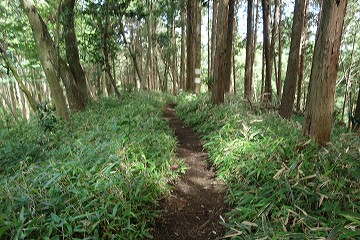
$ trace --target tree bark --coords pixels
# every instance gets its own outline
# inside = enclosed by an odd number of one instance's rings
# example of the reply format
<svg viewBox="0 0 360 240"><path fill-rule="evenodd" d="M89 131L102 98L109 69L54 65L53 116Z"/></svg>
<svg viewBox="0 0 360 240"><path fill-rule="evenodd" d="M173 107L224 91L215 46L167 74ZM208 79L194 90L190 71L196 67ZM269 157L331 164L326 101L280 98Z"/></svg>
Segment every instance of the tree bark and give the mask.
<svg viewBox="0 0 360 240"><path fill-rule="evenodd" d="M224 78L225 74L226 54L226 49L227 27L227 16L228 6L229 0L220 0L218 8L217 31L218 36L217 41L214 70L214 85L212 91L212 102L215 104L220 104L224 102Z"/></svg>
<svg viewBox="0 0 360 240"><path fill-rule="evenodd" d="M280 108L279 113L284 118L290 118L293 113L293 108L295 95L296 85L299 73L300 51L302 33L303 33L304 20L304 16L306 7L306 0L296 0L295 3L291 42L286 75L284 86L284 92L282 96Z"/></svg>
<svg viewBox="0 0 360 240"><path fill-rule="evenodd" d="M276 85L277 93L278 98L280 99L282 95L282 1L280 0L279 4L280 4L279 12L278 35L278 72Z"/></svg>
<svg viewBox="0 0 360 240"><path fill-rule="evenodd" d="M44 22L38 13L32 0L22 0L21 3L25 11L32 29L36 45L37 50L41 64L45 73L47 80L51 89L51 93L56 109L57 114L64 120L69 120L69 117L66 104L65 96L59 81L58 73L56 67L58 63L57 59L58 59L54 45L46 26Z"/></svg>
<svg viewBox="0 0 360 240"><path fill-rule="evenodd" d="M65 46L67 62L71 72L74 78L74 84L77 86L69 91L73 91L72 95L76 96L76 106L73 107L77 110L83 110L86 106L88 102L88 96L87 89L86 76L80 62L79 52L75 30L74 15L74 8L75 0L64 0L62 5L62 9L64 32Z"/></svg>
<svg viewBox="0 0 360 240"><path fill-rule="evenodd" d="M302 34L301 41L300 58L299 69L299 73L297 83L297 96L296 107L296 111L299 112L301 111L301 102L302 90L302 86L304 79L305 60L306 56L307 42L307 32L308 20L307 18L308 14L308 10L309 0L306 0L304 17Z"/></svg>
<svg viewBox="0 0 360 240"><path fill-rule="evenodd" d="M178 56L177 52L176 35L175 19L175 15L174 13L172 17L171 32L171 40L172 46L174 50L173 54L171 57L171 63L172 81L172 94L176 96L176 92L178 84L178 67L177 56Z"/></svg>
<svg viewBox="0 0 360 240"><path fill-rule="evenodd" d="M196 56L195 57L195 67L194 72L195 70L194 77L194 89L196 94L200 94L201 82L201 9L202 7L201 0L196 0L195 3L196 7L195 10L195 15L196 35L195 33L196 38L195 45L196 43L195 52Z"/></svg>
<svg viewBox="0 0 360 240"><path fill-rule="evenodd" d="M180 65L180 89L184 90L185 88L185 81L186 83L185 74L186 70L185 67L186 49L186 36L185 32L186 28L185 24L186 18L186 9L184 6L181 10L181 46Z"/></svg>
<svg viewBox="0 0 360 240"><path fill-rule="evenodd" d="M231 71L232 61L233 41L234 26L235 8L235 0L229 0L228 14L227 19L227 28L226 49L225 64L224 85L224 89L225 93L230 93L231 81Z"/></svg>
<svg viewBox="0 0 360 240"><path fill-rule="evenodd" d="M218 0L213 0L213 6L212 23L211 42L211 61L210 68L211 66L210 73L212 80L213 80L214 77L215 61L216 48L218 36L217 31L217 27L218 9ZM209 79L210 83L209 84L209 89L211 89L211 84L212 86L213 82L211 82L211 79Z"/></svg>
<svg viewBox="0 0 360 240"><path fill-rule="evenodd" d="M251 102L252 100L252 90L253 78L252 71L254 62L252 56L253 58L254 44L254 38L253 17L254 7L253 5L254 1L252 0L248 0L247 13L247 30L246 47L246 51L245 70L244 91L244 98Z"/></svg>
<svg viewBox="0 0 360 240"><path fill-rule="evenodd" d="M264 95L263 101L267 104L271 103L272 101L272 88L271 84L272 74L272 63L270 49L270 41L269 37L270 35L270 0L262 0L263 22L263 42L264 46L265 64L265 78L264 85L265 83L264 91L263 95Z"/></svg>
<svg viewBox="0 0 360 240"><path fill-rule="evenodd" d="M353 119L355 123L352 127L356 130L360 129L360 84L359 86L358 95L357 99L356 106Z"/></svg>
<svg viewBox="0 0 360 240"><path fill-rule="evenodd" d="M259 23L259 1L261 0L256 0L255 16L255 20L254 39L253 48L252 50L251 57L253 64L252 69L251 67L252 84L252 96L255 100L255 102L257 98L256 87L256 80L254 72L254 65L256 49L257 41L257 35Z"/></svg>
<svg viewBox="0 0 360 240"><path fill-rule="evenodd" d="M187 62L186 71L187 69L186 91L193 91L194 89L195 68L196 48L196 36L195 38L196 30L196 23L195 19L196 5L195 7L196 1L192 0L187 0Z"/></svg>
<svg viewBox="0 0 360 240"><path fill-rule="evenodd" d="M337 1L324 1L321 12L321 16L318 34L315 44L313 61L310 80L307 104L305 114L305 120L303 130L304 135L312 137L321 145L323 145L330 140L330 136L333 120L333 116L336 82L338 67L338 62L340 51L340 46L343 28L344 18L346 10L347 0L339 0Z"/></svg>
<svg viewBox="0 0 360 240"><path fill-rule="evenodd" d="M270 65L273 66L274 66L274 70L275 82L276 83L278 82L277 77L276 67L276 63L275 58L276 60L275 51L275 46L277 34L278 22L279 14L280 2L279 0L275 0L275 4L274 11L271 37L270 50ZM278 85L276 84L276 88L278 94L279 90L277 87Z"/></svg>

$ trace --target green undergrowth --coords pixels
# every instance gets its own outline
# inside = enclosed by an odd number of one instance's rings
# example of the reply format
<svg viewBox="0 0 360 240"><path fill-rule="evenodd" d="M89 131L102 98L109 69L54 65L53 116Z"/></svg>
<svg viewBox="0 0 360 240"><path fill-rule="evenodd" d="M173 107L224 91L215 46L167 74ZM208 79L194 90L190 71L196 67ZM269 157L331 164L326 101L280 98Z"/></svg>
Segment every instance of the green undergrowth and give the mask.
<svg viewBox="0 0 360 240"><path fill-rule="evenodd" d="M158 214L157 201L168 193L167 183L176 177L177 173L171 171L170 165L175 163L175 140L168 125L162 118L162 109L169 99L165 95L142 93L124 93L120 99L113 98L103 99L91 104L86 111L72 114L71 126L57 124L53 125L50 131L44 131L37 121L7 130L0 130L0 239L142 239L150 237L150 228Z"/></svg>
<svg viewBox="0 0 360 240"><path fill-rule="evenodd" d="M246 103L234 98L220 106L211 106L209 96L203 95L197 98L186 94L180 100L177 109L177 114L202 134L212 162L218 170L218 177L226 181L228 189L227 201L232 209L227 215L228 219L224 224L228 229L228 236L234 239L360 239L360 137L336 128L332 135L332 142L325 148L318 147L314 142L301 136L301 125L296 121L288 121L279 117L277 113L265 112L259 108L254 107L250 110Z"/></svg>

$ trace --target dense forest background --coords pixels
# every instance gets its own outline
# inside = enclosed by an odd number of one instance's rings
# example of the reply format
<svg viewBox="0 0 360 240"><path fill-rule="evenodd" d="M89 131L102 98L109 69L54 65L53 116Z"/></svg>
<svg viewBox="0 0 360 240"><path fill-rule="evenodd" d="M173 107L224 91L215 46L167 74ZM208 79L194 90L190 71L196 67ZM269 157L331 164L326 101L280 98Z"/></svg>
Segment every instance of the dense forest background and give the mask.
<svg viewBox="0 0 360 240"><path fill-rule="evenodd" d="M0 171L2 182L0 205L0 237L23 239L33 236L75 238L87 237L137 239L151 237L150 225L157 213L152 206L169 191L167 185L186 169L186 165L175 157L176 141L161 117L162 108L169 102L178 104L178 115L203 134L206 148L209 152L211 161L218 169L220 178L227 183L229 190L227 201L232 208L225 224L231 236L246 239L263 237L349 239L359 237L359 205L360 54L360 2L356 0L319 1L305 0L286 1L278 0L225 0L203 1L180 0L1 0L0 5ZM180 166L177 171L170 170L173 163Z"/></svg>
<svg viewBox="0 0 360 240"><path fill-rule="evenodd" d="M224 90L220 90L219 96L214 97L214 102L223 102L223 92L237 94L246 98L252 103L262 102L267 106L280 106L280 114L285 117L291 116L292 107L295 103L295 112L300 113L305 110L315 43L315 38L319 23L321 3L317 1L308 1L297 3L286 1L251 1L247 3L242 1L219 2L209 2L163 1L38 1L35 6L32 1L1 1L1 15L2 37L1 42L2 58L8 62L1 65L2 109L3 115L2 126L20 118L29 119L31 106L30 96L37 103L51 101L50 89L65 88L64 96L52 96L56 104L69 104L71 110L82 110L89 100L118 93L119 89L147 89L177 94L182 91L204 92L210 90L217 92L219 79L225 83ZM336 84L336 93L334 117L338 123L348 125L360 116L355 111L359 87L358 81L359 15L359 4L355 1L349 1L344 23ZM40 49L51 51L53 77L42 70L44 56ZM33 8L37 9L34 17L39 19L28 20L31 16L25 12ZM57 110L65 119L67 114L63 107L58 106ZM37 39L36 34L45 34L47 39ZM284 84L286 78L293 78L292 84ZM43 23L42 29L35 30Z"/></svg>

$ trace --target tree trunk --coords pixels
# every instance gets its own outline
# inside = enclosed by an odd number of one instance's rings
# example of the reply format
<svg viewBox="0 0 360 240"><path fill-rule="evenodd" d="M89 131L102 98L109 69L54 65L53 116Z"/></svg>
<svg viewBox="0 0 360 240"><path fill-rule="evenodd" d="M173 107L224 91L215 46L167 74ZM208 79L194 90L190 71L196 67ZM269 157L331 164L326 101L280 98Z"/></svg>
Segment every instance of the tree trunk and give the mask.
<svg viewBox="0 0 360 240"><path fill-rule="evenodd" d="M271 37L270 50L270 63L271 67L274 66L274 70L275 82L276 84L278 82L277 77L276 67L276 63L275 58L276 60L275 50L275 46L277 34L278 21L279 15L280 2L279 0L275 0L275 6L274 11ZM279 90L277 89L276 89L278 94Z"/></svg>
<svg viewBox="0 0 360 240"><path fill-rule="evenodd" d="M111 68L109 60L108 38L109 17L109 12L108 1L105 1L105 12L106 10L105 17L105 25L103 29L103 53L104 57L105 71L107 74L113 87L113 89L118 97L120 97L120 93L117 87L116 82L112 75L111 70Z"/></svg>
<svg viewBox="0 0 360 240"><path fill-rule="evenodd" d="M175 26L175 13L172 17L171 32L171 37L172 47L174 48L174 52L171 58L171 62L172 80L172 94L175 95L176 95L176 91L178 83L178 69L177 58L178 54L177 53L176 37Z"/></svg>
<svg viewBox="0 0 360 240"><path fill-rule="evenodd" d="M88 102L88 97L86 79L85 73L80 63L78 47L75 30L74 15L74 8L75 0L64 0L62 5L63 21L64 30L65 46L67 62L71 72L74 78L74 83L76 86L76 88L72 88L71 90L76 97L76 110L83 110L86 106Z"/></svg>
<svg viewBox="0 0 360 240"><path fill-rule="evenodd" d="M257 97L256 88L256 80L254 72L254 65L256 49L257 41L257 36L259 21L259 0L256 1L255 16L255 20L254 39L253 48L252 50L251 57L253 64L251 69L252 85L252 98L253 96L256 102Z"/></svg>
<svg viewBox="0 0 360 240"><path fill-rule="evenodd" d="M306 7L306 0L296 0L295 3L291 42L286 75L284 86L284 92L282 96L280 108L279 113L284 118L290 118L293 113L293 108L295 95L296 85L299 73L300 51L302 32L303 34L304 18Z"/></svg>
<svg viewBox="0 0 360 240"><path fill-rule="evenodd" d="M11 71L21 90L25 95L30 105L34 112L38 111L37 110L37 106L36 101L28 89L21 80L20 76L15 68L11 65L9 60L7 57L6 53L2 47L0 45L0 52L3 59L7 68Z"/></svg>
<svg viewBox="0 0 360 240"><path fill-rule="evenodd" d="M212 23L211 42L211 55L210 74L212 79L213 80L209 79L209 90L210 90L213 83L214 78L215 60L216 48L218 36L217 32L217 28L218 10L218 0L213 0L213 8Z"/></svg>
<svg viewBox="0 0 360 240"><path fill-rule="evenodd" d="M181 10L181 46L180 65L180 89L184 90L185 88L185 74L186 70L185 67L186 49L186 39L185 32L186 28L185 24L186 18L186 9L184 6Z"/></svg>
<svg viewBox="0 0 360 240"><path fill-rule="evenodd" d="M196 35L195 33L196 38L195 45L196 43L195 52L196 56L195 57L195 64L194 87L195 93L199 94L200 93L201 83L201 37L201 9L202 7L201 0L196 0L195 2L196 8L195 15Z"/></svg>
<svg viewBox="0 0 360 240"><path fill-rule="evenodd" d="M352 127L356 130L360 129L360 84L359 86L358 95L357 99L356 106L353 119L354 123Z"/></svg>
<svg viewBox="0 0 360 240"><path fill-rule="evenodd" d="M226 51L225 62L224 83L224 89L225 93L230 93L231 82L232 58L233 43L234 23L235 4L235 0L229 0L228 14L227 19L227 26Z"/></svg>
<svg viewBox="0 0 360 240"><path fill-rule="evenodd" d="M58 63L56 51L52 40L45 24L42 19L38 13L32 0L22 0L21 2L24 9L27 15L35 39L36 47L39 57L42 66L46 76L48 82L51 89L51 93L56 109L57 114L64 120L69 120L65 97L61 86L59 80L58 73L56 67Z"/></svg>
<svg viewBox="0 0 360 240"><path fill-rule="evenodd" d="M340 46L347 1L345 0L339 0L337 1L324 1L323 4L319 28L314 50L314 54L309 87L308 97L305 115L305 120L303 130L303 134L312 137L321 145L322 145L329 141L333 121L333 117L335 90L338 67L338 60L340 52Z"/></svg>
<svg viewBox="0 0 360 240"><path fill-rule="evenodd" d="M195 38L196 30L196 23L195 19L196 11L196 7L195 5L197 1L191 0L187 0L187 62L186 71L187 69L186 91L193 91L194 89L195 68L196 48L196 36Z"/></svg>
<svg viewBox="0 0 360 240"><path fill-rule="evenodd" d="M228 6L229 0L221 0L218 7L217 30L218 37L217 40L216 53L215 57L214 80L214 85L212 91L212 102L215 104L219 104L224 102L224 78L225 74L226 54L226 49L227 27L227 16Z"/></svg>
<svg viewBox="0 0 360 240"><path fill-rule="evenodd" d="M301 111L301 105L302 87L304 76L305 63L307 44L307 32L308 20L307 20L309 0L306 0L305 7L305 12L304 17L302 34L301 41L300 59L299 68L299 73L297 85L297 96L296 107L296 111L299 112Z"/></svg>
<svg viewBox="0 0 360 240"><path fill-rule="evenodd" d="M280 99L282 94L282 1L280 0L279 5L280 3L279 14L279 19L278 28L279 26L278 33L278 72L276 85L277 93L278 98Z"/></svg>
<svg viewBox="0 0 360 240"><path fill-rule="evenodd" d="M272 102L272 88L271 84L272 74L272 63L270 49L270 38L269 40L270 33L270 0L262 0L263 22L263 42L264 46L265 66L265 78L264 85L265 83L264 92L264 96L263 101L267 104L268 104Z"/></svg>
<svg viewBox="0 0 360 240"><path fill-rule="evenodd" d="M143 83L143 78L141 73L141 69L138 63L137 56L136 57L136 52L131 48L131 44L129 42L126 38L124 31L124 28L122 22L120 22L120 33L122 36L124 43L126 46L129 52L131 59L132 59L135 70L136 73L139 79L141 86ZM130 41L131 43L131 40Z"/></svg>
<svg viewBox="0 0 360 240"><path fill-rule="evenodd" d="M247 13L247 28L246 47L246 51L245 70L244 91L244 96L248 101L252 101L252 90L253 78L252 71L254 62L252 56L253 56L254 46L254 38L253 17L253 11L254 13L253 4L253 0L248 0Z"/></svg>

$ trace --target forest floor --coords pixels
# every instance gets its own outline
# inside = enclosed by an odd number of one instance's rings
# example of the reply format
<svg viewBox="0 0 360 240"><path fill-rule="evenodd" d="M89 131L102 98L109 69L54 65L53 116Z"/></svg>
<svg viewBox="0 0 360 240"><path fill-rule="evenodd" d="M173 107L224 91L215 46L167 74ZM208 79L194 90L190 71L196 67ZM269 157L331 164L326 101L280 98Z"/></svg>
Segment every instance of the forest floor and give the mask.
<svg viewBox="0 0 360 240"><path fill-rule="evenodd" d="M211 239L222 239L225 233L225 227L220 224L227 209L225 201L224 185L216 180L214 168L207 164L208 154L204 151L203 146L198 133L195 132L176 116L173 104L164 109L164 118L168 121L178 140L177 152L177 156L185 161L188 168L184 174L174 183L173 188L169 197L161 202L160 207L165 210L157 221L153 233L154 239L159 240L172 240L177 239L181 240L194 239L200 240Z"/></svg>

